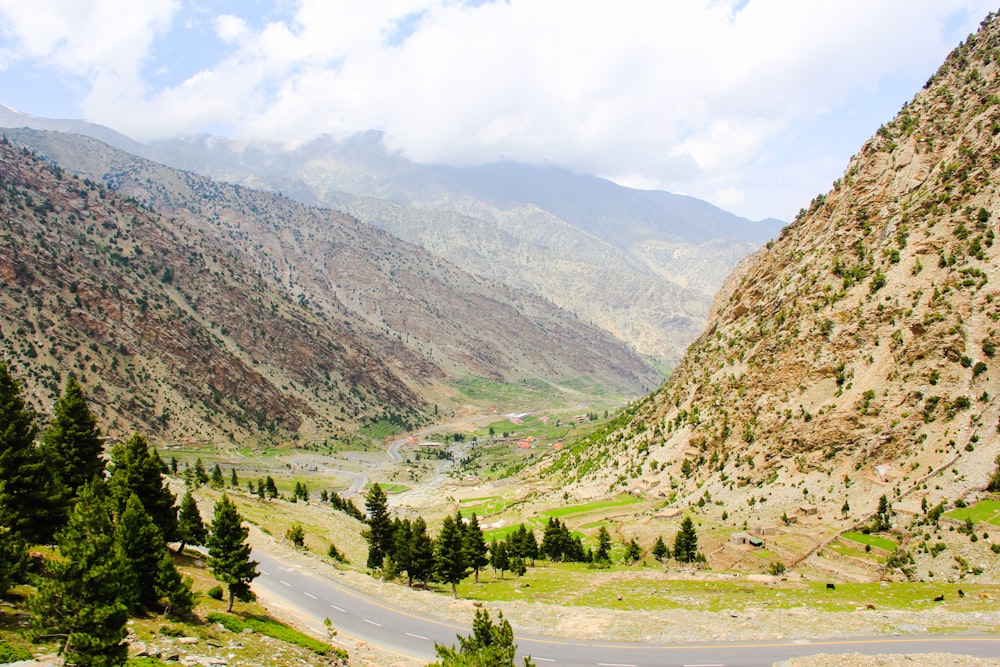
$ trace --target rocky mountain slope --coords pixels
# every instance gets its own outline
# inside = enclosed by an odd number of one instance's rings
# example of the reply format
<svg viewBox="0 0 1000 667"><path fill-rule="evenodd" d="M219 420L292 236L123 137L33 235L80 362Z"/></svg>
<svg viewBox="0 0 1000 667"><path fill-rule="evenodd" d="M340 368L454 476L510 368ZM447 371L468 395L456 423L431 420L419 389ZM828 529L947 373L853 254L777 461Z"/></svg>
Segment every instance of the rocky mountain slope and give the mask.
<svg viewBox="0 0 1000 667"><path fill-rule="evenodd" d="M1000 204L1000 21L991 15L978 33L955 50L923 90L865 144L827 194L817 196L767 249L746 261L716 300L708 326L663 388L632 408L632 415L605 439L571 455L578 495L602 494L622 487L674 499L678 506L721 504L734 526L803 512L850 523L873 512L881 495L919 512L919 504L953 500L985 486L1000 448L1000 364L996 357L1000 334L1000 245L997 241Z"/></svg>
<svg viewBox="0 0 1000 667"><path fill-rule="evenodd" d="M539 299L475 279L423 251L339 213L308 208L281 197L223 184L143 160L78 135L25 131L7 132L0 163L3 182L0 311L4 355L24 378L39 410L48 410L67 372L77 373L90 389L103 421L116 435L137 428L168 440L228 436L236 440L280 430L310 437L381 420L412 424L428 418L434 400L457 396L454 383L469 376L500 382L535 382L630 396L654 385L658 376L612 338ZM33 145L49 162L14 147L15 142Z"/></svg>
<svg viewBox="0 0 1000 667"><path fill-rule="evenodd" d="M744 255L776 235L782 223L772 220L753 222L732 215L699 200L659 191L641 191L620 187L608 181L555 168L505 164L458 168L417 165L386 151L381 133L373 132L337 140L325 136L294 148L258 142L238 142L210 136L140 144L103 127L79 121L36 118L0 106L0 127L28 127L87 135L154 161L245 186L282 193L305 204L332 207L425 248L470 273L539 295L599 326L659 363L674 363L703 328L711 300L723 278Z"/></svg>

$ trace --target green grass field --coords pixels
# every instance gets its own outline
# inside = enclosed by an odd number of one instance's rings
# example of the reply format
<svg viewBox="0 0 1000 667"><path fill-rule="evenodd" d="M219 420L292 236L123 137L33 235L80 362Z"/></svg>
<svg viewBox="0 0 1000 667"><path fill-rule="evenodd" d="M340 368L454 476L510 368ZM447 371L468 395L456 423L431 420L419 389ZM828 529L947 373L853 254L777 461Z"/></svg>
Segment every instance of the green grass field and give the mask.
<svg viewBox="0 0 1000 667"><path fill-rule="evenodd" d="M855 531L849 531L842 534L843 538L865 545L891 552L898 548L898 544L893 540L875 535L862 533Z"/></svg>
<svg viewBox="0 0 1000 667"><path fill-rule="evenodd" d="M638 503L640 500L629 494L623 494L616 497L615 500L595 502L552 509L541 513L545 517L563 518L569 516L589 513L610 508Z"/></svg>
<svg viewBox="0 0 1000 667"><path fill-rule="evenodd" d="M582 563L554 564L541 561L517 581L508 571L502 580L495 577L489 567L480 574L480 585L468 579L458 585L459 597L483 601L521 600L525 602L626 610L644 610L695 609L702 611L725 612L738 609L807 607L819 611L842 612L853 611L873 603L878 609L914 611L932 608L934 597L944 594L949 601L959 601L958 589L962 588L967 595L962 601L963 611L990 611L995 609L995 600L1000 593L1000 586L970 583L908 582L837 583L835 589L827 589L825 582L784 582L776 585L735 580L700 580L650 579L647 575L649 568L616 564L609 570L595 572ZM984 599L977 596L980 591L993 599Z"/></svg>
<svg viewBox="0 0 1000 667"><path fill-rule="evenodd" d="M1000 526L1000 501L993 499L984 499L969 507L959 508L946 512L943 516L963 522L970 518L974 524L987 523L991 525Z"/></svg>

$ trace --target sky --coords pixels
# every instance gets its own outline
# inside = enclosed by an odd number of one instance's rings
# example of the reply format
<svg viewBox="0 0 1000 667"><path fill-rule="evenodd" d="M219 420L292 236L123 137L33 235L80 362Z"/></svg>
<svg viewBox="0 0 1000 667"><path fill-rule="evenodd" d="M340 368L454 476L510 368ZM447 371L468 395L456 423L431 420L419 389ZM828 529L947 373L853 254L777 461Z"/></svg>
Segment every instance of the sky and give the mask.
<svg viewBox="0 0 1000 667"><path fill-rule="evenodd" d="M952 49L977 29L995 0L305 0L0 0L0 103L33 116L88 119L141 141L205 134L297 145L324 133L340 138L371 129L383 130L386 148L419 163L468 165L507 161L556 166L600 176L630 187L653 188L694 196L749 219L790 219L842 174L850 157L922 87Z"/></svg>

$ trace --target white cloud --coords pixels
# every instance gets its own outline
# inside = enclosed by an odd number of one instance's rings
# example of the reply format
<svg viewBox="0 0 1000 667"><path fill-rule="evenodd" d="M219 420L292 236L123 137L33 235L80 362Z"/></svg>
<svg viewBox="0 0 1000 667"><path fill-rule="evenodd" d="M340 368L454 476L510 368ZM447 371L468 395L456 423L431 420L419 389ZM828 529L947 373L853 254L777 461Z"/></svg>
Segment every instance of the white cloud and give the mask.
<svg viewBox="0 0 1000 667"><path fill-rule="evenodd" d="M765 183L760 172L787 170L782 153L800 154L824 142L804 129L823 117L838 122L850 105L875 105L887 79L902 76L923 80L990 9L989 0L813 0L685 0L625 0L614 4L576 0L513 0L472 6L452 0L392 0L364 3L347 0L301 0L279 20L256 21L239 6L214 18L214 30L227 52L179 85L148 91L140 68L178 10L174 1L98 1L68 12L55 0L28 3L0 0L0 16L11 23L4 32L18 40L17 57L44 62L88 78L92 87L83 107L88 117L142 139L196 132L223 124L244 137L302 141L321 133L343 134L373 128L385 130L388 144L414 160L466 164L500 159L545 162L730 203L746 214L791 216L800 204L783 184ZM854 137L833 162L845 161L864 139ZM829 153L809 158L814 165L831 163ZM944 25L960 25L965 31L950 35ZM825 185L836 176L821 174Z"/></svg>

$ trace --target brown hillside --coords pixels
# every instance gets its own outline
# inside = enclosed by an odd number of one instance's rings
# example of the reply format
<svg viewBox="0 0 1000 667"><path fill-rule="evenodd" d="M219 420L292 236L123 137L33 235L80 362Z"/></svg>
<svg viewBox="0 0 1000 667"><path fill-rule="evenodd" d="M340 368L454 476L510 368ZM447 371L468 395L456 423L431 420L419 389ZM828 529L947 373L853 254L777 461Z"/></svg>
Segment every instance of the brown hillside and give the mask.
<svg viewBox="0 0 1000 667"><path fill-rule="evenodd" d="M220 246L179 220L164 218L132 199L123 199L98 183L74 177L5 141L0 148L0 277L0 341L3 357L26 383L38 411L47 412L69 372L77 375L84 384L99 416L113 436L139 429L175 441L228 435L237 439L256 432L330 430L385 409L414 417L421 407L420 399L338 322L326 322L274 289Z"/></svg>
<svg viewBox="0 0 1000 667"><path fill-rule="evenodd" d="M817 197L767 250L746 261L717 301L708 326L663 388L640 405L628 424L579 457L601 465L577 481L578 494L593 495L632 486L675 499L681 507L707 497L752 522L759 511L749 499L765 502L772 515L796 511L801 504L817 504L819 513L839 516L842 503L849 499L853 517L872 512L883 492L901 504L957 497L985 485L998 451L1000 364L994 352L1000 340L1000 246L996 242L1000 206L1000 23L991 15L979 33L955 50L919 94L866 144L828 194Z"/></svg>

